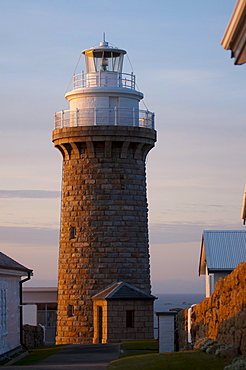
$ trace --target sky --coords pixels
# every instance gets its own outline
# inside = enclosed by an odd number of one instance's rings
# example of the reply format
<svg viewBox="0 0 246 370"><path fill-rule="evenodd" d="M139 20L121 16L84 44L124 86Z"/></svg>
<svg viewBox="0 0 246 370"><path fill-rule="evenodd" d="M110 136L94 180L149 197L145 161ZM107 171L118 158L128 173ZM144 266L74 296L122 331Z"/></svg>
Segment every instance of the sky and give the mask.
<svg viewBox="0 0 246 370"><path fill-rule="evenodd" d="M55 112L69 108L64 98L82 50L99 44L105 31L107 41L113 45L127 50L124 71L136 73L138 89L145 94L144 101L149 110L155 112L158 142L147 157L147 177L152 289L153 293L203 293L205 289L204 277L198 277L198 268L202 231L212 229L245 229L240 216L246 176L245 169L245 137L246 133L245 116L245 66L234 66L229 51L225 51L220 43L237 0L158 0L154 2L143 0L110 0L85 2L80 0L0 0L1 21L0 26L0 110L1 114L0 127L0 250L23 265L34 270L34 276L26 286L55 286L57 282L57 269L59 237L61 173L62 158L51 142L51 133L54 127L53 118ZM78 72L85 69L82 56Z"/></svg>

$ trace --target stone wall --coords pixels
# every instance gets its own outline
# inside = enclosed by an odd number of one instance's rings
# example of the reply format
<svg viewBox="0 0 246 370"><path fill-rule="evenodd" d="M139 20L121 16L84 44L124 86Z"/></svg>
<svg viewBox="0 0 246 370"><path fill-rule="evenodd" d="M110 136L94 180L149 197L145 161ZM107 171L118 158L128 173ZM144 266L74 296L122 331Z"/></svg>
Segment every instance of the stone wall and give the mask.
<svg viewBox="0 0 246 370"><path fill-rule="evenodd" d="M153 322L153 300L126 300L122 301L108 301L108 317L111 319L108 323L108 337L110 338L109 342L118 342L128 340L134 340L153 339L154 335L153 334L154 323ZM134 327L130 328L126 328L126 310L134 310Z"/></svg>
<svg viewBox="0 0 246 370"><path fill-rule="evenodd" d="M188 307L187 309L178 311L177 320L178 338L178 346L180 350L183 350L188 348Z"/></svg>
<svg viewBox="0 0 246 370"><path fill-rule="evenodd" d="M58 299L57 344L70 343L91 343L93 339L93 307L91 297L116 281L124 281L148 293L150 292L150 276L148 235L145 158L148 152L154 145L156 138L156 131L139 127L103 126L88 126L61 129L53 131L53 142L63 155L63 177L61 226L58 281ZM73 310L67 310L72 306Z"/></svg>
<svg viewBox="0 0 246 370"><path fill-rule="evenodd" d="M153 320L153 300L126 300L100 300L94 301L94 343L99 343L98 336L99 331L98 324L98 306L101 306L103 314L102 319L102 343L117 343L128 340L136 340L153 339L154 335L153 330L154 325ZM126 310L130 310L134 311L134 322L133 327L127 327L126 322Z"/></svg>
<svg viewBox="0 0 246 370"><path fill-rule="evenodd" d="M229 275L223 279L220 279L216 284L214 293L200 303L193 307L191 317L191 340L194 344L199 338L208 337L218 341L220 343L231 344L235 343L239 345L239 349L243 355L246 355L246 262L243 262ZM179 346L181 349L187 347L188 339L187 340L188 330L188 309L178 313L179 337Z"/></svg>
<svg viewBox="0 0 246 370"><path fill-rule="evenodd" d="M26 325L23 326L23 342L24 344L28 349L44 345L44 338L43 329L39 326L34 326L26 324Z"/></svg>

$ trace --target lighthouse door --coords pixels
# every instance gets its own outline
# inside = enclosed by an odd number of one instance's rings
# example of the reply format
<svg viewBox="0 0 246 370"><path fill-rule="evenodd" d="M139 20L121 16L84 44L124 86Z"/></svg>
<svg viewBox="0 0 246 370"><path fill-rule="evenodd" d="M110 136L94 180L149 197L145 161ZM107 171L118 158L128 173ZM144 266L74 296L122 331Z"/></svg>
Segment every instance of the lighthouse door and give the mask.
<svg viewBox="0 0 246 370"><path fill-rule="evenodd" d="M102 307L100 306L98 306L98 335L99 343L102 343L102 322L103 324L102 315Z"/></svg>

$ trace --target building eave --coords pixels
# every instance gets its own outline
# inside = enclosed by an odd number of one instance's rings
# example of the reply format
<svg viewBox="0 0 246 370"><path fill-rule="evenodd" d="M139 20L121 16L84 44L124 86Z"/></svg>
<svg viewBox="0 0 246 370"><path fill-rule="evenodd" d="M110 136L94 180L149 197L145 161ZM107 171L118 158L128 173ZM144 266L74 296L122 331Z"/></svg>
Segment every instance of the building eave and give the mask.
<svg viewBox="0 0 246 370"><path fill-rule="evenodd" d="M235 269L231 268L230 269L228 268L224 268L226 269L220 268L222 269L214 268L209 268L208 271L209 275L211 273L219 273L224 272L229 273L233 271Z"/></svg>
<svg viewBox="0 0 246 370"><path fill-rule="evenodd" d="M232 14L225 32L221 41L221 44L225 50L230 50L230 46L241 18L246 4L246 0L239 0L236 4Z"/></svg>
<svg viewBox="0 0 246 370"><path fill-rule="evenodd" d="M23 292L32 293L44 293L57 292L58 290L58 288L56 287L23 287Z"/></svg>
<svg viewBox="0 0 246 370"><path fill-rule="evenodd" d="M30 276L33 276L33 274L32 270L25 270L8 268L4 268L0 267L0 275L5 275L18 276L22 277L20 276L28 276L30 273Z"/></svg>
<svg viewBox="0 0 246 370"><path fill-rule="evenodd" d="M246 15L246 0L238 0L236 4L229 22L225 32L222 39L221 44L225 50L232 50L232 55L235 64L242 64L246 62L246 21L245 23Z"/></svg>
<svg viewBox="0 0 246 370"><path fill-rule="evenodd" d="M242 209L241 216L241 217L243 221L243 224L245 224L246 218L246 185L245 187L243 199Z"/></svg>
<svg viewBox="0 0 246 370"><path fill-rule="evenodd" d="M199 271L198 272L199 276L201 275L205 275L206 273L206 264L207 266L206 259L206 253L204 245L204 234L202 234L201 250L200 255L199 267Z"/></svg>

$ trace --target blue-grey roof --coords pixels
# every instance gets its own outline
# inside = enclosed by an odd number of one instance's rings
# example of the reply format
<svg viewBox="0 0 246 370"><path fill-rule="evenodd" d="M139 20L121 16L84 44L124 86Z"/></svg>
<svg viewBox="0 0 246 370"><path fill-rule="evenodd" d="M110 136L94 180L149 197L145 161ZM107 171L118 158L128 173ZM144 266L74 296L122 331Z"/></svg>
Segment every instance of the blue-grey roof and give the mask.
<svg viewBox="0 0 246 370"><path fill-rule="evenodd" d="M209 272L222 271L232 271L240 263L246 260L246 231L242 230L205 230L203 233L201 250L199 270L199 274L205 274L206 264Z"/></svg>
<svg viewBox="0 0 246 370"><path fill-rule="evenodd" d="M127 283L120 281L122 282L117 282L113 284L104 290L93 296L92 299L114 299L118 300L123 299L131 300L140 299L149 299L153 300L157 298L152 295L147 293Z"/></svg>
<svg viewBox="0 0 246 370"><path fill-rule="evenodd" d="M31 273L32 271L6 255L4 253L0 252L0 269L4 269L15 270L25 272L29 272Z"/></svg>

